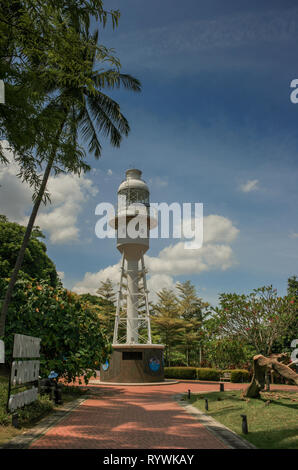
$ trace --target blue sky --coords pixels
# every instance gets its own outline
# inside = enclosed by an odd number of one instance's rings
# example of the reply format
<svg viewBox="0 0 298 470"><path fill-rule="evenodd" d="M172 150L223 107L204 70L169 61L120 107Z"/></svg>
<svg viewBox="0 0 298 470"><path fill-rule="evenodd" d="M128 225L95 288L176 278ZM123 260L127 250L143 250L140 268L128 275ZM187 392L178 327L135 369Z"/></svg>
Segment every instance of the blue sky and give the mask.
<svg viewBox="0 0 298 470"><path fill-rule="evenodd" d="M123 142L120 149L113 149L105 142L102 158L98 162L92 161L93 171L85 177L85 183L70 184L67 196L61 188L60 198L41 215L40 224L47 236L48 253L64 276L63 284L78 291L94 291L95 285L107 275L116 279L116 263L120 260L114 240L99 240L94 235L96 205L103 201L116 202L116 191L128 167L140 168L151 189L151 201L204 202L204 217L217 216L208 219L213 238L203 254L193 253L193 260L187 257L182 264L182 255L178 251L177 240L152 240L148 261L152 277L151 288L174 285L177 280L191 279L204 299L215 303L219 292L248 292L259 286L273 284L284 295L288 276L298 274L298 220L297 216L298 146L298 106L290 102L290 82L298 76L297 40L298 36L298 7L296 1L282 0L237 1L167 0L110 0L107 5L121 10L120 27L115 31L108 27L100 36L104 44L115 49L122 63L122 70L141 79L143 91L139 94L117 91L112 95L120 104L131 125L131 134ZM75 224L75 237L53 238L53 226L56 216L58 231L63 213L71 207L72 213L69 224ZM28 197L17 215L7 193L7 215L21 221L22 211L27 214L30 206ZM157 261L166 257L172 272L162 270ZM76 191L76 203L75 210L69 200ZM175 252L181 257L180 267L175 266ZM188 268L196 258L198 267ZM170 246L165 256L160 252Z"/></svg>

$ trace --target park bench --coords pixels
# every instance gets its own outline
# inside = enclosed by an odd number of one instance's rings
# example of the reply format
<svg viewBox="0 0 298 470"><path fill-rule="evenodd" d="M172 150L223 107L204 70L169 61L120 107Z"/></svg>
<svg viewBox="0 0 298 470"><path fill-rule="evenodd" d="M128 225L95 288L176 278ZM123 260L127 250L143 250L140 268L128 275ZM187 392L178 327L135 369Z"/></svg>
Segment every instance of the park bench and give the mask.
<svg viewBox="0 0 298 470"><path fill-rule="evenodd" d="M220 381L230 381L231 379L231 373L229 372L224 372L220 377Z"/></svg>

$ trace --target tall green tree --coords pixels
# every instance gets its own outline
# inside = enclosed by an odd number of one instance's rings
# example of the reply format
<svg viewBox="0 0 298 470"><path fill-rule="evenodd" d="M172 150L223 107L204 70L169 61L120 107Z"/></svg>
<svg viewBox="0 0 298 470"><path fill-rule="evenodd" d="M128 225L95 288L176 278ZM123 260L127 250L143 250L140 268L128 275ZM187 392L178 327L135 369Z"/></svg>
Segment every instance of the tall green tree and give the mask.
<svg viewBox="0 0 298 470"><path fill-rule="evenodd" d="M298 281L297 276L293 276L288 279L288 284L287 293L291 303L295 305L295 309L296 313L294 320L290 327L290 334L291 338L289 338L290 340L298 338Z"/></svg>
<svg viewBox="0 0 298 470"><path fill-rule="evenodd" d="M39 112L47 103L50 83L55 83L58 88L71 82L76 86L84 85L84 72L85 64L80 56L86 45L78 39L78 30L88 31L91 17L99 24L104 27L109 17L112 22L113 28L117 26L120 14L118 10L105 10L102 0L46 0L2 0L0 4L0 78L5 81L5 105L0 106L0 127L2 136L8 140L20 165L20 171L27 180L29 176L32 184L38 184L38 156L32 150L35 146L36 135L43 133L49 140L51 133L48 132L53 120L40 121L35 119ZM6 161L6 156L0 147L0 160ZM105 47L101 46L102 52L112 56Z"/></svg>
<svg viewBox="0 0 298 470"><path fill-rule="evenodd" d="M298 281L297 276L293 276L289 278L288 279L288 285L287 290L288 296L293 297L293 301L294 299L297 303L298 301Z"/></svg>
<svg viewBox="0 0 298 470"><path fill-rule="evenodd" d="M288 279L287 293L289 300L290 304L295 311L295 314L293 318L286 331L284 331L282 335L274 342L274 352L277 353L281 351L288 351L288 352L292 351L291 346L292 341L298 338L298 280L296 276L293 276Z"/></svg>
<svg viewBox="0 0 298 470"><path fill-rule="evenodd" d="M173 290L164 288L157 293L158 301L154 308L154 313L152 316L152 324L153 328L160 338L165 347L165 360L167 365L170 366L172 357L172 349L181 343L183 330L183 321L179 316L179 307L178 300Z"/></svg>
<svg viewBox="0 0 298 470"><path fill-rule="evenodd" d="M253 347L242 341L240 343L238 336L232 337L233 336L218 337L212 329L211 334L207 341L204 342L204 352L205 360L208 365L209 366L221 369L250 368L251 366L251 358L255 355L255 351ZM208 324L206 321L206 328Z"/></svg>
<svg viewBox="0 0 298 470"><path fill-rule="evenodd" d="M202 346L204 334L203 327L203 323L208 311L208 303L203 302L203 300L198 297L195 287L189 280L181 283L177 282L179 312L181 318L184 322L183 344L185 349L186 365L188 366L192 362L194 365L201 364L202 360Z"/></svg>
<svg viewBox="0 0 298 470"><path fill-rule="evenodd" d="M23 277L33 278L46 281L53 287L57 286L58 282L58 278L55 265L46 253L46 245L39 239L44 237L43 233L36 227L32 231L31 236L24 255L24 259L21 271ZM21 245L25 230L25 227L15 223L9 222L5 216L0 215L0 278L9 278L14 267L16 257Z"/></svg>
<svg viewBox="0 0 298 470"><path fill-rule="evenodd" d="M214 315L217 338L232 337L238 337L238 340L253 347L257 354L262 354L266 356L271 355L274 342L282 338L288 330L296 315L295 309L295 305L289 296L279 297L276 290L271 286L265 286L254 290L250 295L226 294L220 294L219 298L220 302L220 306L214 309Z"/></svg>
<svg viewBox="0 0 298 470"><path fill-rule="evenodd" d="M113 304L109 301L97 295L93 295L89 293L84 294L79 295L80 300L86 304L90 310L96 314L100 322L100 330L106 341L106 343L110 345L112 343L113 333L113 319L115 315L115 308Z"/></svg>
<svg viewBox="0 0 298 470"><path fill-rule="evenodd" d="M15 333L27 334L41 338L41 376L46 378L52 369L70 382L83 375L86 383L97 369L99 364L103 363L109 355L110 349L105 337L102 333L100 320L96 312L86 301L82 300L80 296L65 289L60 285L52 287L45 281L38 281L20 276L17 281L7 320L6 337L6 360L8 364L12 356L13 339ZM6 280L0 278L0 290L5 287Z"/></svg>
<svg viewBox="0 0 298 470"><path fill-rule="evenodd" d="M106 281L101 281L99 287L96 292L99 296L109 302L114 303L115 303L116 299L116 294L114 288L113 281L112 283L111 279L107 278Z"/></svg>
<svg viewBox="0 0 298 470"><path fill-rule="evenodd" d="M109 342L111 343L113 339L113 333L115 318L115 313L116 309L115 305L116 299L116 294L113 283L108 277L105 281L101 281L100 285L97 291L98 296L104 301L103 307L99 313L99 317L101 321L103 330L104 330Z"/></svg>
<svg viewBox="0 0 298 470"><path fill-rule="evenodd" d="M44 87L47 91L48 103L39 113L36 120L37 128L40 123L51 122L51 127L46 129L41 125L43 132L39 132L35 135L34 144L35 151L38 156L38 163L44 167L44 171L42 179L35 195L34 204L23 240L2 306L0 321L0 336L4 336L5 328L5 321L12 293L36 217L41 203L46 194L46 187L51 171L65 171L77 173L88 170L89 166L85 162L85 152L79 143L80 139L86 142L89 152L97 158L101 155L101 146L99 134L108 137L112 146L119 147L123 135L128 135L129 125L126 119L120 111L120 105L103 92L104 88L110 90L122 86L126 89L134 91L140 91L140 84L138 80L126 74L121 74L119 61L102 46L98 45L98 31L91 36L86 25L76 24L68 13L61 14L62 28L66 34L69 26L74 34L71 51L74 52L69 61L66 55L63 63L58 62L57 67L63 70L63 82L56 84L55 76L47 76ZM28 169L28 178L32 178L32 171ZM102 68L107 62L111 68ZM73 50L74 45L78 46Z"/></svg>

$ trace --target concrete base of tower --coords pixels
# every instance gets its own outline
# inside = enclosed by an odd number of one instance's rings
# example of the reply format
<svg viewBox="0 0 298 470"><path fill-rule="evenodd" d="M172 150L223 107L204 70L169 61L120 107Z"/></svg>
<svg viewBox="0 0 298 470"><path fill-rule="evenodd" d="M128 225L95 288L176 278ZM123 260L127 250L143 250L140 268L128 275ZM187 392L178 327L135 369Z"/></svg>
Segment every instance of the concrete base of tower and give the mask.
<svg viewBox="0 0 298 470"><path fill-rule="evenodd" d="M107 362L100 367L100 382L125 383L151 383L164 381L164 362L163 357L164 345L148 344L114 344L112 354Z"/></svg>

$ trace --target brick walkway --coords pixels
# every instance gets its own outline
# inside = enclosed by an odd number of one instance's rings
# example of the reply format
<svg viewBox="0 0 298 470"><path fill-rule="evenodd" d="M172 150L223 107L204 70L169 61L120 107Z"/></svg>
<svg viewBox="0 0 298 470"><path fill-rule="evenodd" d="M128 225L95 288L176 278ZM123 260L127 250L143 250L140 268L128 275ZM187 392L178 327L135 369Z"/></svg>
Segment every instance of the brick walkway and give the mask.
<svg viewBox="0 0 298 470"><path fill-rule="evenodd" d="M180 405L173 400L174 394L185 393L189 388L193 392L200 392L218 390L219 384L197 384L184 382L176 384L156 386L109 386L98 385L90 386L92 396L53 427L44 435L33 443L30 448L81 449L158 449L219 449L226 448L222 441L211 433L192 416L187 413ZM242 389L243 384L225 384L225 389ZM273 387L281 389L278 385Z"/></svg>

